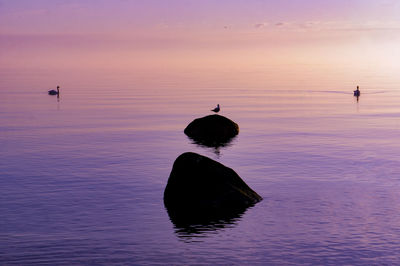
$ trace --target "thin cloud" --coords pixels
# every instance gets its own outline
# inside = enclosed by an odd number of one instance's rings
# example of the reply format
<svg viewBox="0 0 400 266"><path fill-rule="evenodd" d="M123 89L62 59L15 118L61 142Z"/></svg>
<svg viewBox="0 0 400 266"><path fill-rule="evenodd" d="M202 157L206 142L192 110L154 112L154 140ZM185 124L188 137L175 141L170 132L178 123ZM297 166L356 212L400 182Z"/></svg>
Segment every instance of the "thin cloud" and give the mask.
<svg viewBox="0 0 400 266"><path fill-rule="evenodd" d="M260 28L263 28L269 26L269 23L265 22L261 23L258 23L253 26L258 29Z"/></svg>
<svg viewBox="0 0 400 266"><path fill-rule="evenodd" d="M21 17L32 16L38 16L47 15L49 12L49 10L44 8L40 9L31 9L27 10L17 11L13 13L10 13L9 16Z"/></svg>
<svg viewBox="0 0 400 266"><path fill-rule="evenodd" d="M279 30L308 31L395 31L400 30L400 20L397 21L369 21L357 23L353 22L345 21L328 21L324 22L318 21L294 22L282 22L262 23L258 23L253 26L258 29L262 28L266 28L272 30Z"/></svg>

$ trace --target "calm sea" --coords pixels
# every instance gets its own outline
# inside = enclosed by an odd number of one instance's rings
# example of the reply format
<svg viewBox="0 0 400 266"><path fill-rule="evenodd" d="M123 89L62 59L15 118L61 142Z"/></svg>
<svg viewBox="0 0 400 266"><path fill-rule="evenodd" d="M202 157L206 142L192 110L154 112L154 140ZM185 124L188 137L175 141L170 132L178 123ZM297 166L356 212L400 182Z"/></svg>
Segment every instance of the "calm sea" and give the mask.
<svg viewBox="0 0 400 266"><path fill-rule="evenodd" d="M340 71L330 80L313 79L312 73L307 76L290 76L280 82L240 82L240 78L199 83L193 76L178 81L175 76L158 81L139 74L132 76L83 75L80 83L75 76L60 84L48 82L54 80L54 73L27 71L1 70L0 90L0 264L12 265L41 264L53 265L92 264L300 264L400 264L400 88L386 76L374 77L375 83L358 83L340 77ZM174 161L182 152L196 152L218 161L235 170L264 200L235 217L210 224L201 224L182 227L173 225L163 204L163 192ZM209 148L194 144L182 131L193 119L207 115L219 102L221 113L240 125L240 133L227 147ZM48 89L61 85L61 98L47 95ZM359 84L362 93L358 101L351 92Z"/></svg>

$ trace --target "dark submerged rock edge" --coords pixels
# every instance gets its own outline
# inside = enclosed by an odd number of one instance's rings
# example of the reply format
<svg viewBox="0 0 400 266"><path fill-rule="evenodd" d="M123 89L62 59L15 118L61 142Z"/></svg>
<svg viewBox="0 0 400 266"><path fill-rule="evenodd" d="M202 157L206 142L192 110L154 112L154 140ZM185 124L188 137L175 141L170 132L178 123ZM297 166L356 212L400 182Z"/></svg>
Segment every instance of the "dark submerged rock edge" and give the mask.
<svg viewBox="0 0 400 266"><path fill-rule="evenodd" d="M230 142L239 132L239 127L236 123L229 119L223 116L215 114L195 119L184 129L184 133L189 137L195 141L196 143L211 147L222 146L225 144Z"/></svg>
<svg viewBox="0 0 400 266"><path fill-rule="evenodd" d="M207 157L195 153L187 152L179 156L175 161L166 187L164 193L164 203L171 218L181 216L192 217L205 216L209 217L228 216L236 216L235 213L241 213L249 207L263 199L243 181L235 171Z"/></svg>

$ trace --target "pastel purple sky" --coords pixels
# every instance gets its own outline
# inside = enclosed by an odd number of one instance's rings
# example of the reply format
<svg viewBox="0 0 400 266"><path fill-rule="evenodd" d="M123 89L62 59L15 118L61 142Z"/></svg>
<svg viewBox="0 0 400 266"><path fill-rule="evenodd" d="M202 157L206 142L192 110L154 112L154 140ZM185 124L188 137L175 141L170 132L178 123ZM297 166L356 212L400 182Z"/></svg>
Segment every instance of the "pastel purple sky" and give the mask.
<svg viewBox="0 0 400 266"><path fill-rule="evenodd" d="M272 1L248 0L222 0L214 1L204 0L200 1L186 0L143 0L139 1L133 0L34 0L1 0L0 5L1 33L28 33L33 34L48 33L122 33L126 34L130 32L156 30L160 28L187 29L201 29L206 30L222 28L226 26L235 29L250 30L251 26L264 25L274 26L287 25L320 25L351 29L381 29L394 27L399 20L400 4L397 0L340 0L330 1L308 0L276 0Z"/></svg>
<svg viewBox="0 0 400 266"><path fill-rule="evenodd" d="M163 64L172 67L185 67L189 65L203 65L218 64L224 65L237 64L241 65L265 64L268 57L268 62L287 62L314 63L339 60L351 62L365 59L367 54L371 60L364 62L372 64L394 58L400 59L398 48L400 37L400 0L337 0L333 1L307 0L220 0L216 1L170 0L35 0L0 0L0 66L83 67L137 67L140 60L140 67L155 67Z"/></svg>

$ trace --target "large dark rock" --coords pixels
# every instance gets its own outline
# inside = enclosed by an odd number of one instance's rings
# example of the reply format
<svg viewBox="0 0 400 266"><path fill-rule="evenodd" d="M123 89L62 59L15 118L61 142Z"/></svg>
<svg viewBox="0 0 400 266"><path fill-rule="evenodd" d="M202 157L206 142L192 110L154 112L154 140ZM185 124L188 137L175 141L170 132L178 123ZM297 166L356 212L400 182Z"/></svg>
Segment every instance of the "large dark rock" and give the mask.
<svg viewBox="0 0 400 266"><path fill-rule="evenodd" d="M193 121L185 128L184 133L191 138L196 142L204 145L213 147L217 146L221 146L228 142L239 133L239 127L236 123L229 119L223 116L217 115L211 115L196 119Z"/></svg>
<svg viewBox="0 0 400 266"><path fill-rule="evenodd" d="M231 219L239 216L249 207L263 199L254 191L240 178L236 172L220 163L199 154L187 152L181 155L176 159L169 177L167 185L164 192L164 203L172 221L176 224L205 223L214 221L222 218Z"/></svg>

